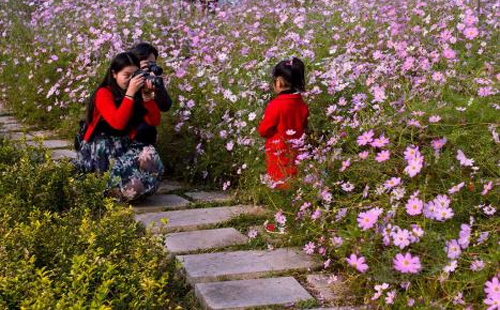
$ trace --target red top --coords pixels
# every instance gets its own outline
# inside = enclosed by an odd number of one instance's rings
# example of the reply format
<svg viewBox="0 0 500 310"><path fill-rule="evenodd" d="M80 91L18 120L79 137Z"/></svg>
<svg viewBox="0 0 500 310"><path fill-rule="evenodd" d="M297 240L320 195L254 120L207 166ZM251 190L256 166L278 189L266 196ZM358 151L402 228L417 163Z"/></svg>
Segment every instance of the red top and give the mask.
<svg viewBox="0 0 500 310"><path fill-rule="evenodd" d="M126 127L132 115L134 103L132 98L124 97L120 106L117 108L115 104L113 95L108 88L102 87L97 90L95 101L95 107L93 116L93 120L88 129L84 137L85 141L89 141L90 138L101 117L113 128L117 130L124 130ZM161 115L159 109L153 98L152 100L145 101L143 104L147 112L143 120L149 125L156 126L160 125ZM128 134L132 140L136 134L136 129L132 129Z"/></svg>
<svg viewBox="0 0 500 310"><path fill-rule="evenodd" d="M296 151L289 146L288 140L300 138L303 134L307 125L307 119L309 114L308 107L303 100L301 94L282 94L270 101L265 111L263 119L258 128L259 134L266 139L266 155L268 170L268 174L272 177L274 181L281 180L288 176L297 174L294 162L296 155Z"/></svg>

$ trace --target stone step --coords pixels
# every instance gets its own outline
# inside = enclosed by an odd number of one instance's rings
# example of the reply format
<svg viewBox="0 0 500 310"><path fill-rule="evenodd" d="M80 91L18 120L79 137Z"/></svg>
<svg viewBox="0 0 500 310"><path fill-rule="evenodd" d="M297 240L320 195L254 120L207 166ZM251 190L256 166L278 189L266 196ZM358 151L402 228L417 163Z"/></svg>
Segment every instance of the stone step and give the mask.
<svg viewBox="0 0 500 310"><path fill-rule="evenodd" d="M242 214L257 214L265 212L261 207L246 205L239 205L237 206L226 207L204 208L161 212L153 213L138 214L134 217L148 228L153 222L156 230L159 227L164 227L168 231L190 231L202 229L215 224L226 222ZM162 219L168 219L168 223L165 227L162 223Z"/></svg>
<svg viewBox="0 0 500 310"><path fill-rule="evenodd" d="M45 148L52 149L62 149L71 146L71 142L66 140L59 140L55 139L53 140L45 140L41 141L42 146ZM28 141L27 144L32 146L36 146L40 145L38 141Z"/></svg>
<svg viewBox="0 0 500 310"><path fill-rule="evenodd" d="M163 180L160 184L159 189L158 187L157 193L166 193L177 190L181 189L184 187L182 183L174 181L168 180Z"/></svg>
<svg viewBox="0 0 500 310"><path fill-rule="evenodd" d="M6 124L1 124L0 127L1 131L5 132L14 131L23 131L24 127L24 126L18 123L10 123Z"/></svg>
<svg viewBox="0 0 500 310"><path fill-rule="evenodd" d="M76 159L76 152L72 150L66 149L53 149L55 150L51 150L51 158L54 160L59 160L64 158L75 159Z"/></svg>
<svg viewBox="0 0 500 310"><path fill-rule="evenodd" d="M17 119L11 116L6 115L2 115L1 117L0 115L0 123L4 124L8 124L17 123Z"/></svg>
<svg viewBox="0 0 500 310"><path fill-rule="evenodd" d="M308 301L313 299L311 295L292 277L281 277L275 278L243 280L202 283L195 284L195 294L202 305L203 309L217 310L222 309L234 309L263 308L267 309L271 306L284 305L290 306L299 301Z"/></svg>
<svg viewBox="0 0 500 310"><path fill-rule="evenodd" d="M187 206L191 203L189 201L179 196L175 195L156 194L151 196L150 196L136 204L134 207L135 212L137 213L154 212L166 210L173 210L182 208Z"/></svg>
<svg viewBox="0 0 500 310"><path fill-rule="evenodd" d="M225 252L185 255L176 256L177 258L184 266L187 281L192 284L196 283L207 282L222 280L248 279L263 277L273 273L281 273L291 271L303 271L320 266L320 264L312 259L309 255L298 249L281 248L272 251L260 250Z"/></svg>
<svg viewBox="0 0 500 310"><path fill-rule="evenodd" d="M220 229L203 230L188 232L172 233L167 235L165 243L166 246L166 250L173 254L187 253L190 252L204 250L221 248L234 245L246 244L249 238L233 228L222 228Z"/></svg>
<svg viewBox="0 0 500 310"><path fill-rule="evenodd" d="M185 195L196 201L201 202L225 202L229 201L233 199L232 195L227 194L229 193L221 192L212 192L198 191L196 192L186 192Z"/></svg>

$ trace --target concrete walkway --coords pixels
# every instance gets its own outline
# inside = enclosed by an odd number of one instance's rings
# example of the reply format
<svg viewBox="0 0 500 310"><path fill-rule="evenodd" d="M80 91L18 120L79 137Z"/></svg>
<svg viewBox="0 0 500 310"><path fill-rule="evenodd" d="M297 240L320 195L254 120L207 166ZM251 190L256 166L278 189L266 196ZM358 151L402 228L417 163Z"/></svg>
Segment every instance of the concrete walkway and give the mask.
<svg viewBox="0 0 500 310"><path fill-rule="evenodd" d="M227 247L248 247L249 238L233 227L220 227L242 215L251 216L261 215L268 211L264 207L231 203L238 200L229 193L198 191L178 182L164 181L156 194L133 207L136 212L136 219L152 230L167 232L165 250L181 264L186 280L193 288L202 309L267 309L274 306L283 306L297 308L296 304L320 304L314 301L318 299L334 301L336 296L322 274L312 275L315 269L320 269L322 265L300 249L290 248L279 248L272 250L231 250ZM72 149L71 142L59 139L49 132L33 131L19 123L0 104L0 135L15 140L25 138L29 144L36 144L35 137L44 137L42 145L49 150L53 159L75 158L76 154ZM292 274L307 278L302 285ZM355 309L347 307L322 309Z"/></svg>

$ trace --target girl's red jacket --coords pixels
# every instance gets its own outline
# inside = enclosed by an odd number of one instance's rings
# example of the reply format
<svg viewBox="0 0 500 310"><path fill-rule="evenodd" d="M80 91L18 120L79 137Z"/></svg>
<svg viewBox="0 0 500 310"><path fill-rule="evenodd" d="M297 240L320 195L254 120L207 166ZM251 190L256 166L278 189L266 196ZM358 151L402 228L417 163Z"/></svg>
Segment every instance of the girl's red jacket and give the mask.
<svg viewBox="0 0 500 310"><path fill-rule="evenodd" d="M110 90L104 87L97 90L95 101L95 106L93 120L88 129L84 137L85 141L89 141L90 138L101 117L113 128L117 130L124 130L132 116L134 100L125 96L121 104L117 109L113 96ZM161 115L159 108L153 99L143 102L144 107L148 111L144 117L144 121L149 125L156 126L160 125ZM136 130L133 128L128 134L132 140L136 134Z"/></svg>
<svg viewBox="0 0 500 310"><path fill-rule="evenodd" d="M297 170L294 162L298 152L291 146L289 140L300 138L304 133L307 123L309 113L308 107L303 100L301 94L280 94L274 99L270 101L265 111L263 119L258 128L259 135L266 138L266 145L265 149L267 166L267 172L273 181L278 181L283 180L290 176L297 174Z"/></svg>

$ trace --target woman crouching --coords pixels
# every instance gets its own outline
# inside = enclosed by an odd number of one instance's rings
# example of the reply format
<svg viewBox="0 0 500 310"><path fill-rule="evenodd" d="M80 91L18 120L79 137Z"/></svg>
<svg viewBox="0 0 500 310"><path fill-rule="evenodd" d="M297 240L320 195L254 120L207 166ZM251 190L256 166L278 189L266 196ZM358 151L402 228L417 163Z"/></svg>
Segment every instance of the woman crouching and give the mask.
<svg viewBox="0 0 500 310"><path fill-rule="evenodd" d="M164 169L163 164L155 148L151 145L134 139L137 134L137 129L142 122L152 126L159 126L161 117L160 111L154 100L154 93L147 90L152 88L151 83L142 74L134 75L141 65L138 58L131 53L127 52L115 56L102 82L91 97L87 109L87 120L88 127L81 147L77 154L76 164L77 168L85 172L110 172L107 194L123 201L130 201L153 194L158 188Z"/></svg>

